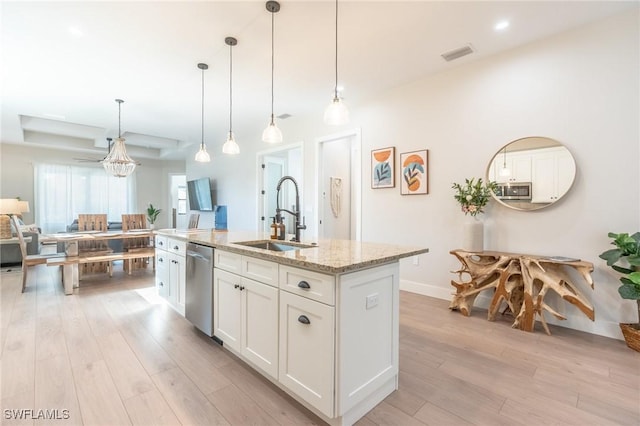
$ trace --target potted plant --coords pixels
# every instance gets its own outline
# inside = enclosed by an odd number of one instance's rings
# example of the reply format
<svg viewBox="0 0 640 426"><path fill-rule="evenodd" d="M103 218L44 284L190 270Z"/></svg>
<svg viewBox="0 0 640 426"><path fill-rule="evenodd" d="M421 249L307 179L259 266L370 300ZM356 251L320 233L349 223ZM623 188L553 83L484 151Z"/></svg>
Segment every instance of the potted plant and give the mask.
<svg viewBox="0 0 640 426"><path fill-rule="evenodd" d="M153 230L155 222L162 210L156 208L150 203L147 209L147 215L151 230L152 228Z"/></svg>
<svg viewBox="0 0 640 426"><path fill-rule="evenodd" d="M640 352L640 232L636 232L635 234L631 235L624 233L617 234L609 232L608 236L613 239L612 243L617 248L608 250L598 256L607 261L607 265L623 275L620 279L622 285L617 289L622 299L635 300L637 304L638 314L637 318L638 322L630 324L620 323L621 330L628 346L633 349Z"/></svg>
<svg viewBox="0 0 640 426"><path fill-rule="evenodd" d="M474 177L470 179L465 179L465 184L461 185L457 183L453 184L452 188L456 190L455 199L460 203L462 212L469 214L474 217L479 214L484 212L483 209L491 198L491 194L497 190L497 183L490 181L484 184L482 178L478 178L476 182Z"/></svg>

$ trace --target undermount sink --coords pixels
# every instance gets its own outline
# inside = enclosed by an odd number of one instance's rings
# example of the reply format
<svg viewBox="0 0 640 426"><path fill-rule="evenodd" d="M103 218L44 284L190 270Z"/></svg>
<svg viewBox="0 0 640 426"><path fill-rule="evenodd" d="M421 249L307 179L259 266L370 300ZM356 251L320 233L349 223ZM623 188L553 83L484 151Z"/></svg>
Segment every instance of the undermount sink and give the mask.
<svg viewBox="0 0 640 426"><path fill-rule="evenodd" d="M299 243L282 242L270 240L261 240L258 241L234 242L233 244L243 245L244 246L278 252L294 250L317 247L316 245L301 244Z"/></svg>

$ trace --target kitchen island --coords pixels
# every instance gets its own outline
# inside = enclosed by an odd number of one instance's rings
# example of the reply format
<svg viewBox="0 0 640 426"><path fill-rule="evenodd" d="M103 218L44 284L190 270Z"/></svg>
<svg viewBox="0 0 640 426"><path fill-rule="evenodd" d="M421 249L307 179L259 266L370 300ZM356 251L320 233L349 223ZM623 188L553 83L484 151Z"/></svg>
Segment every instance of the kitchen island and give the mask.
<svg viewBox="0 0 640 426"><path fill-rule="evenodd" d="M398 387L399 273L399 259L428 252L426 248L407 247L342 240L321 240L316 244L302 244L271 240L287 246L265 248L263 233L239 232L159 230L157 241L166 241L169 248L190 242L214 248L212 295L213 328L215 339L328 423L333 424L353 424ZM184 292L188 301L190 284L187 279Z"/></svg>

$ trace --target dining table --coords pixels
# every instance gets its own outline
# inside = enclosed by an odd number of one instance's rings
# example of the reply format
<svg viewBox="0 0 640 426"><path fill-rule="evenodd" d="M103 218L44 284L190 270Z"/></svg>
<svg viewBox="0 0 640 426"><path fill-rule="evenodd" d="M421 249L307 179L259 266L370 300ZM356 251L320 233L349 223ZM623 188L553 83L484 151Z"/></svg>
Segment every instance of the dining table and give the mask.
<svg viewBox="0 0 640 426"><path fill-rule="evenodd" d="M126 260L141 257L154 257L154 240L155 234L153 230L149 229L124 230L109 231L87 231L65 232L47 234L43 234L40 239L43 244L64 243L64 252L67 259L64 265L63 272L63 282L64 290L66 295L73 294L73 289L79 287L79 264L84 263L104 261L111 262L115 260ZM91 242L111 240L123 240L149 238L149 245L143 250L104 253L96 255L90 252L84 252L81 248L80 242Z"/></svg>

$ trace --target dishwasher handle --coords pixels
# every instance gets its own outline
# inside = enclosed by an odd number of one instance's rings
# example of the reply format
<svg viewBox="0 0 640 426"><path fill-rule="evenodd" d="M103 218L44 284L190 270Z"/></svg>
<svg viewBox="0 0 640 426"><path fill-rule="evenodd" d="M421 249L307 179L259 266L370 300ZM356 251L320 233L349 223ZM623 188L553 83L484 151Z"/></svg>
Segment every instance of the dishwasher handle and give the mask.
<svg viewBox="0 0 640 426"><path fill-rule="evenodd" d="M211 260L211 259L204 256L196 252L191 251L187 251L186 255L200 260L202 260L208 262Z"/></svg>

